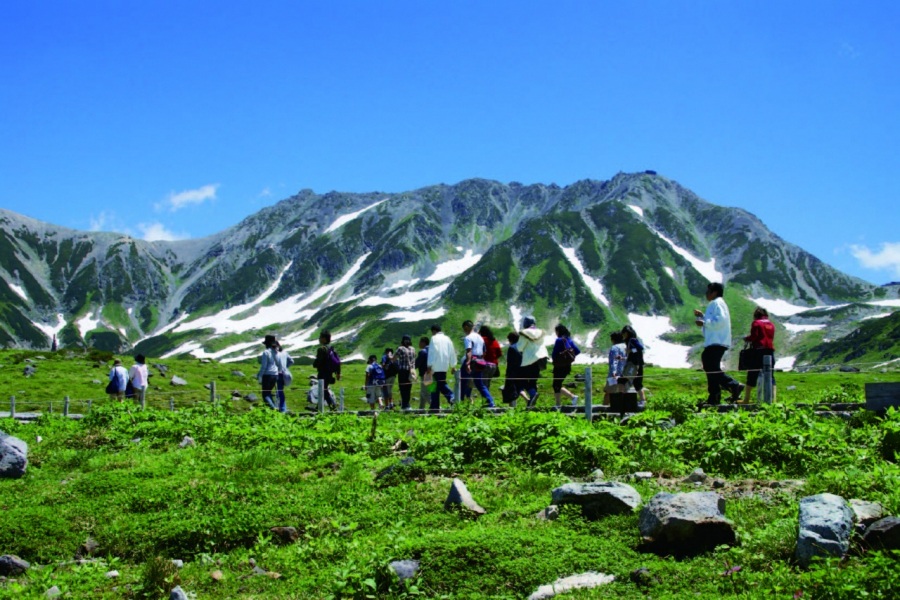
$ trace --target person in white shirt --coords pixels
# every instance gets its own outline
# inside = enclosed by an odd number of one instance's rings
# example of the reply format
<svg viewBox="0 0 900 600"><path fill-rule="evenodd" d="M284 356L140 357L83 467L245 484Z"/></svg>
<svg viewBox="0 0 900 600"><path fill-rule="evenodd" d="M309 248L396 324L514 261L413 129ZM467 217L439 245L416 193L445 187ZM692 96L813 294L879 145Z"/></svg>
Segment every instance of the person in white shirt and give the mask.
<svg viewBox="0 0 900 600"><path fill-rule="evenodd" d="M111 399L117 399L121 402L124 398L125 391L128 379L128 373L122 365L121 359L115 359L113 368L110 371L108 377L111 385L106 390L111 391L110 396ZM111 390L115 390L113 393Z"/></svg>
<svg viewBox="0 0 900 600"><path fill-rule="evenodd" d="M439 395L443 394L451 404L455 402L454 394L446 382L448 372L455 368L457 356L452 340L443 333L440 324L433 324L431 328L432 336L428 349L427 372L432 374L436 387L435 391L431 392L431 399L430 408L436 410L440 408Z"/></svg>
<svg viewBox="0 0 900 600"><path fill-rule="evenodd" d="M487 401L487 406L491 408L495 407L494 401L490 392L482 377L482 370L474 364L474 358L483 359L485 349L484 338L474 330L474 323L470 320L466 320L462 325L465 336L463 340L465 351L462 367L463 386L462 393L463 398L471 398L472 387L476 388L481 396ZM467 380L470 385L465 385Z"/></svg>
<svg viewBox="0 0 900 600"><path fill-rule="evenodd" d="M131 367L129 371L128 376L133 388L135 397L141 399L142 395L148 387L149 377L148 369L145 363L145 355L139 354L134 357L136 364Z"/></svg>
<svg viewBox="0 0 900 600"><path fill-rule="evenodd" d="M702 365L707 377L708 389L708 395L707 404L716 405L721 404L721 390L730 390L732 400L736 402L741 396L744 386L723 371L721 365L721 361L724 354L731 346L731 329L730 312L723 298L724 292L724 286L720 283L711 283L707 286L706 298L709 302L705 312L695 309L696 325L702 327L704 336L704 349L701 356Z"/></svg>

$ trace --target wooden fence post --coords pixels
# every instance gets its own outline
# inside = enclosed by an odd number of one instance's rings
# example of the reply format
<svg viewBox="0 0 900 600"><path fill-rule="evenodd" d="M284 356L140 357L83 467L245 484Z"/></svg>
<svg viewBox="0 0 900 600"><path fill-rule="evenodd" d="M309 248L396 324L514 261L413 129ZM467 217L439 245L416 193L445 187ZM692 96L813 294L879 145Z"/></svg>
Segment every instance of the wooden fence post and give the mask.
<svg viewBox="0 0 900 600"><path fill-rule="evenodd" d="M216 381L214 380L210 382L210 401L211 403L215 403L216 399Z"/></svg>
<svg viewBox="0 0 900 600"><path fill-rule="evenodd" d="M15 418L16 414L16 400L14 395L10 397L10 418Z"/></svg>
<svg viewBox="0 0 900 600"><path fill-rule="evenodd" d="M426 400L427 388L424 383L424 381L420 381L420 390L419 409L423 411L426 407Z"/></svg>
<svg viewBox="0 0 900 600"><path fill-rule="evenodd" d="M169 402L169 407L171 412L174 412L175 410L175 402L174 397L171 397L170 395Z"/></svg>
<svg viewBox="0 0 900 600"><path fill-rule="evenodd" d="M325 383L323 379L317 379L317 390L318 406L318 410L319 414L323 414L324 412L325 401L324 394L325 387L324 386Z"/></svg>
<svg viewBox="0 0 900 600"><path fill-rule="evenodd" d="M343 413L344 412L345 394L345 388L341 386L339 396L339 412Z"/></svg>
<svg viewBox="0 0 900 600"><path fill-rule="evenodd" d="M144 411L146 407L146 401L145 396L146 392L146 388L144 387L145 388L140 388L139 393L139 399L141 410Z"/></svg>
<svg viewBox="0 0 900 600"><path fill-rule="evenodd" d="M762 384L763 402L767 404L771 404L773 395L773 357L770 355L763 355Z"/></svg>
<svg viewBox="0 0 900 600"><path fill-rule="evenodd" d="M584 378L585 390L584 394L585 402L585 416L588 422L592 422L592 414L593 410L592 403L592 369L590 365L585 369Z"/></svg>
<svg viewBox="0 0 900 600"><path fill-rule="evenodd" d="M64 400L64 404L63 413L65 417L69 417L70 405L70 397L65 395Z"/></svg>

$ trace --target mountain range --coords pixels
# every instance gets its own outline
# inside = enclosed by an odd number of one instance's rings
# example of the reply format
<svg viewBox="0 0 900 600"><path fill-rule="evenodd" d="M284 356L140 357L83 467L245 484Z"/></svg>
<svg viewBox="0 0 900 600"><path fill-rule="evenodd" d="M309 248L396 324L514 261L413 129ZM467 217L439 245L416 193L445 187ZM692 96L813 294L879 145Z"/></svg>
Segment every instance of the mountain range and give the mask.
<svg viewBox="0 0 900 600"><path fill-rule="evenodd" d="M888 364L899 357L897 333L884 334L879 324L895 323L899 285L876 286L841 272L771 232L759 219L745 210L714 205L669 178L651 172L618 174L608 181L584 180L565 187L474 179L401 193L315 193L308 189L253 214L231 228L203 239L149 242L116 233L74 231L0 209L0 325L0 344L45 349L55 334L61 346L83 346L162 357L188 355L232 361L257 355L265 333L275 333L296 356L311 355L320 329L329 328L345 358L359 358L397 344L403 334L428 335L428 326L437 320L454 336L464 318L491 325L501 338L528 313L550 332L556 323L565 323L585 350L582 361L600 361L605 355L609 332L631 322L648 343L648 361L664 366L696 366L700 337L691 311L704 305L703 293L708 281L725 281L735 337L746 334L755 305L767 306L779 329L779 353L797 365L854 360ZM878 351L869 348L849 358L832 350L846 338L865 345L865 334L883 338Z"/></svg>

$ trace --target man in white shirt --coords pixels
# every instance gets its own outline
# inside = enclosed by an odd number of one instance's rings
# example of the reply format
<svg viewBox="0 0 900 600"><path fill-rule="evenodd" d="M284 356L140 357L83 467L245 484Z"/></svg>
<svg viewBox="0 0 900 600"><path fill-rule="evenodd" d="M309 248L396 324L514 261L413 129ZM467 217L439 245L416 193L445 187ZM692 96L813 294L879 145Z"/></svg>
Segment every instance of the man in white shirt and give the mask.
<svg viewBox="0 0 900 600"><path fill-rule="evenodd" d="M485 347L484 340L481 335L474 330L474 323L470 320L466 320L462 325L465 336L463 340L465 351L462 367L463 386L462 393L463 398L470 399L473 386L477 389L482 397L487 401L487 406L494 409L495 405L489 390L483 381L482 372L473 365L473 358L483 358Z"/></svg>
<svg viewBox="0 0 900 600"><path fill-rule="evenodd" d="M721 403L721 389L730 391L732 401L736 402L741 396L744 386L722 371L721 360L725 352L731 345L731 329L730 312L723 298L724 292L724 286L720 283L709 283L706 292L706 298L709 302L705 312L695 309L696 325L703 328L704 340L704 349L701 356L702 365L707 377L708 389L708 404L717 405Z"/></svg>
<svg viewBox="0 0 900 600"><path fill-rule="evenodd" d="M432 336L428 350L427 372L431 373L436 386L435 390L431 392L431 399L430 408L436 410L440 408L439 395L443 394L451 404L455 401L453 393L446 383L447 374L455 365L458 358L451 339L443 333L440 324L433 324L431 328Z"/></svg>

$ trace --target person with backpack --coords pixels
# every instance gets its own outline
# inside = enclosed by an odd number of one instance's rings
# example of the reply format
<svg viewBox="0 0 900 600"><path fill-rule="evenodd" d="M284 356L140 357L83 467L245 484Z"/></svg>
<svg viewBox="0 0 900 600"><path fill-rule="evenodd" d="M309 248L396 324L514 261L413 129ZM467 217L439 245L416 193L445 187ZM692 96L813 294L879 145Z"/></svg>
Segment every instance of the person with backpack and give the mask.
<svg viewBox="0 0 900 600"><path fill-rule="evenodd" d="M278 369L277 384L278 410L283 413L287 412L286 398L284 389L292 384L292 375L289 369L293 364L293 359L288 352L283 349L280 343L276 344L276 361Z"/></svg>
<svg viewBox="0 0 900 600"><path fill-rule="evenodd" d="M644 352L645 348L643 343L639 338L632 326L627 325L622 328L622 334L625 344L625 364L622 374L624 379L628 386L632 387L638 395L639 402L646 402L643 385L644 365Z"/></svg>
<svg viewBox="0 0 900 600"><path fill-rule="evenodd" d="M148 386L149 378L149 372L146 364L146 360L144 354L138 354L134 356L135 363L130 369L128 375L129 382L133 391L131 396L141 399L145 393Z"/></svg>
<svg viewBox="0 0 900 600"><path fill-rule="evenodd" d="M507 348L506 365L506 377L503 385L501 389L504 402L513 407L517 407L517 401L520 397L527 401L528 398L524 391L524 383L521 366L522 360L522 355L518 348L518 344L520 337L517 331L510 331L507 336L509 344Z"/></svg>
<svg viewBox="0 0 900 600"><path fill-rule="evenodd" d="M377 400L378 407L384 409L383 400L381 394L385 380L385 373L383 368L377 361L377 357L373 354L368 357L365 373L365 379L366 401L373 410Z"/></svg>
<svg viewBox="0 0 900 600"><path fill-rule="evenodd" d="M621 377L625 366L626 358L626 351L625 338L621 331L615 331L610 334L611 347L608 354L608 374L604 388L604 399L603 404L610 405L610 394L624 392L624 386L618 382Z"/></svg>
<svg viewBox="0 0 900 600"><path fill-rule="evenodd" d="M523 318L522 328L519 332L519 339L518 348L522 356L521 370L522 388L528 397L528 407L535 406L538 395L537 383L541 371L546 368L549 355L543 343L543 331L536 327L535 319L530 315Z"/></svg>
<svg viewBox="0 0 900 600"><path fill-rule="evenodd" d="M313 366L317 373L317 378L324 381L325 398L329 398L329 385L330 385L341 379L341 362L337 353L331 345L331 334L329 330L325 329L320 333L319 340L319 344Z"/></svg>
<svg viewBox="0 0 900 600"><path fill-rule="evenodd" d="M393 399L393 384L399 372L399 367L394 355L393 349L389 347L384 350L381 360L381 365L384 371L383 397L387 404L386 409L392 411L395 407Z"/></svg>
<svg viewBox="0 0 900 600"><path fill-rule="evenodd" d="M278 410L274 400L274 395L273 391L277 384L278 369L277 362L277 341L275 335L266 335L263 343L265 348L258 359L260 366L257 376L258 381L261 384L262 396L267 406L275 410Z"/></svg>
<svg viewBox="0 0 900 600"><path fill-rule="evenodd" d="M563 381L570 373L576 356L580 354L580 350L571 339L571 333L564 325L558 324L554 329L557 336L551 355L553 366L553 389L557 408L561 407L561 399L564 394L570 399L572 406L577 406L579 397L563 386Z"/></svg>
<svg viewBox="0 0 900 600"><path fill-rule="evenodd" d="M108 375L109 383L106 389L111 399L117 399L119 402L123 401L128 380L128 373L125 369L121 360L117 358L114 362L113 366Z"/></svg>
<svg viewBox="0 0 900 600"><path fill-rule="evenodd" d="M397 377L399 390L401 398L401 410L410 410L410 403L412 388L415 378L414 366L416 359L416 353L411 344L411 336L404 335L401 341L401 345L397 348L395 356L396 362L398 369Z"/></svg>
<svg viewBox="0 0 900 600"><path fill-rule="evenodd" d="M484 357L485 349L484 339L474 329L474 323L470 320L466 320L462 325L465 336L463 340L465 351L462 366L462 372L463 378L469 381L470 385L466 386L464 380L462 396L470 399L473 386L486 401L488 407L495 408L493 398L483 380L482 374L486 364Z"/></svg>

